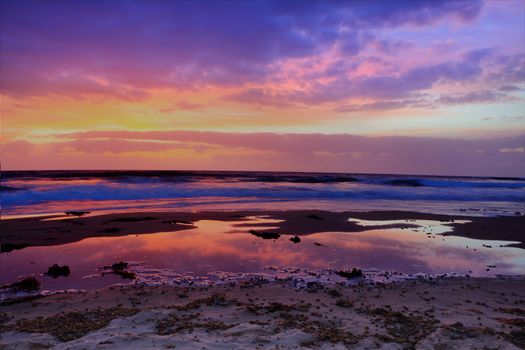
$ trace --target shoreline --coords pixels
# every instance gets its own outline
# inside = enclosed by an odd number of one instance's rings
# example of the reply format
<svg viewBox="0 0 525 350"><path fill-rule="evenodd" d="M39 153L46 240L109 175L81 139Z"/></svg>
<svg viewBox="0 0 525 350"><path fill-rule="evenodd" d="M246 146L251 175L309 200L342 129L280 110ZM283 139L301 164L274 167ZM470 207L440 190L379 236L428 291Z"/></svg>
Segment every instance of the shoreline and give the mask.
<svg viewBox="0 0 525 350"><path fill-rule="evenodd" d="M484 346L501 349L525 348L525 279L479 278L452 277L436 280L412 280L387 284L382 283L346 285L341 283L333 285L312 284L303 288L294 288L283 282L266 282L258 280L242 280L234 284L186 287L170 286L142 286L138 285L112 286L101 290L72 293L59 293L2 307L0 320L4 329L0 343L7 349L42 346L60 349L102 348L113 349L138 348L175 348L179 349L270 348L375 349L382 348L395 349L418 348L427 349L480 348Z"/></svg>
<svg viewBox="0 0 525 350"><path fill-rule="evenodd" d="M3 233L0 237L1 252L6 252L31 246L50 246L76 242L89 237L110 237L163 232L173 232L195 228L194 223L201 220L211 220L232 222L244 220L251 216L268 216L272 219L283 221L276 224L277 228L262 231L272 233L302 236L322 232L361 232L374 229L405 228L414 227L413 220L427 220L438 221L454 229L444 234L486 240L496 240L516 242L507 246L525 248L525 216L474 217L470 216L459 216L400 211L340 212L334 212L315 210L306 210L288 211L211 211L189 212L140 212L94 215L76 217L61 215L17 218L0 220ZM366 226L347 220L351 219L376 221L376 225ZM393 223L380 223L393 220L404 221ZM456 223L466 219L468 223Z"/></svg>

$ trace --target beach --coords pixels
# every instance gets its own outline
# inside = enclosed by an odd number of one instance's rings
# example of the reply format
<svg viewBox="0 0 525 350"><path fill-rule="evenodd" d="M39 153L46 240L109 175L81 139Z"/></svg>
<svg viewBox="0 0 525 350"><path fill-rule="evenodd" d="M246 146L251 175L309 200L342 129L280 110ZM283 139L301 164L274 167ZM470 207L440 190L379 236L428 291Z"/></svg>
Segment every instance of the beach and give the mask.
<svg viewBox="0 0 525 350"><path fill-rule="evenodd" d="M517 349L525 347L525 280L521 278L451 278L428 280L423 279L387 284L359 284L348 286L343 283L334 285L312 284L300 289L291 286L285 282L265 282L261 280L243 280L234 284L190 287L156 286L114 286L99 291L62 293L14 304L2 306L2 346L6 349L30 349L43 348L66 349L139 349L145 348L188 349L289 349L309 348L318 349L460 349Z"/></svg>
<svg viewBox="0 0 525 350"><path fill-rule="evenodd" d="M2 346L7 349L51 348L62 349L120 348L285 349L301 348L342 349L432 349L481 348L515 349L525 347L525 280L524 275L500 273L496 265L477 269L455 273L401 273L394 263L390 271L363 269L364 276L350 277L350 265L332 265L319 270L296 267L302 263L294 257L290 260L277 260L290 266L267 267L265 271L243 269L210 273L167 274L163 269L152 272L139 263L123 262L124 268L97 267L99 276L81 280L106 281L86 288L77 287L73 275L80 273L71 262L72 276L53 278L41 273L27 274L43 281L45 286L28 293L10 293L4 288L1 310ZM524 216L485 217L457 216L396 211L340 212L298 210L294 211L259 211L149 212L104 214L73 212L66 214L3 219L1 240L5 273L13 254L80 245L91 240L113 239L119 250L126 250L126 240L156 237L173 254L183 254L170 248L168 235L174 237L207 229L205 223L215 223L203 237L209 241L212 234L232 245L241 238L270 254L266 249L281 251L283 245L295 250L311 244L310 251L328 255L328 250L337 251L337 245L344 246L347 235L373 236L376 231L390 235L410 231L413 236L433 238L437 245L454 238L484 243L472 252L473 256L506 249L523 254ZM209 246L197 236L188 236L200 250L214 250L210 254L217 255L224 246ZM34 271L45 271L46 267L32 255L34 262L29 264ZM106 277L120 271L132 274L134 278ZM58 250L48 250L56 262L64 261ZM68 281L67 288L45 282ZM221 264L211 263L210 271L220 270ZM216 223L229 226L222 235ZM484 244L497 239L501 246ZM99 256L102 248L90 246ZM306 259L316 259L316 254L308 253ZM233 256L240 253L230 250L225 256ZM254 257L248 254L241 265ZM207 261L205 254L197 259ZM300 241L289 242L296 236ZM158 247L155 254L163 254ZM349 252L340 250L344 257Z"/></svg>
<svg viewBox="0 0 525 350"><path fill-rule="evenodd" d="M96 172L54 171L50 172L7 172L2 189L0 292L3 348L110 349L176 348L181 349L391 349L524 348L525 300L525 211L522 203L525 183L523 179L433 177L389 175L242 172Z"/></svg>

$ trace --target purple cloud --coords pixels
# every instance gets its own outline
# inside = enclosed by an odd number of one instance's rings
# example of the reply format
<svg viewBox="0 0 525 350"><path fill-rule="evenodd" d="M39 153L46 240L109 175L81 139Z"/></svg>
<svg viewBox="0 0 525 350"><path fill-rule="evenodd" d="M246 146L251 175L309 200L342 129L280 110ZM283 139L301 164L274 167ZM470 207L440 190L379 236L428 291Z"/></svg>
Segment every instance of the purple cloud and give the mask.
<svg viewBox="0 0 525 350"><path fill-rule="evenodd" d="M505 98L504 94L498 92L486 91L478 91L464 94L442 95L437 101L437 103L442 104L453 104L451 105L463 104L482 103L497 102L501 101Z"/></svg>
<svg viewBox="0 0 525 350"><path fill-rule="evenodd" d="M220 2L112 1L69 2L57 1L41 1L1 2L0 7L0 44L2 51L0 71L2 93L18 95L67 94L111 95L123 99L144 97L148 88L176 87L193 88L208 84L223 86L236 86L249 83L266 81L274 72L273 64L284 59L313 56L337 44L345 55L357 55L372 39L365 31L385 26L428 25L449 17L463 22L475 19L482 7L481 1L392 1L379 2L326 2L322 1L300 2L264 1L251 2L233 1ZM103 78L111 83L105 84L89 81L89 77Z"/></svg>
<svg viewBox="0 0 525 350"><path fill-rule="evenodd" d="M466 82L474 78L480 77L483 71L479 61L471 60L468 52L462 60L454 61L447 61L435 64L423 65L409 70L399 75L381 75L352 78L344 76L335 79L327 83L316 83L308 90L298 90L281 92L258 88L249 88L239 93L228 96L228 99L237 101L250 103L269 104L278 106L288 104L321 104L329 102L335 102L351 98L376 98L387 99L387 101L380 102L388 106L392 99L406 99L410 101L414 98L414 94L418 94L422 91L430 89L436 84L443 81L456 82Z"/></svg>

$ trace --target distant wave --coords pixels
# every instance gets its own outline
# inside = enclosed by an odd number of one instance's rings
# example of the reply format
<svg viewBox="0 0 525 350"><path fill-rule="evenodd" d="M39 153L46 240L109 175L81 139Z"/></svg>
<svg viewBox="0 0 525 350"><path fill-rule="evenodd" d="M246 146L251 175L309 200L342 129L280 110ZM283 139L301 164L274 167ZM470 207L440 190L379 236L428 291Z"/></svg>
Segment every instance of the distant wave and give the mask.
<svg viewBox="0 0 525 350"><path fill-rule="evenodd" d="M78 200L132 200L219 197L242 198L250 197L255 198L281 198L291 200L321 200L325 199L336 200L366 199L375 200L406 200L413 201L417 200L446 201L506 201L525 202L525 191L513 191L506 189L498 189L472 188L467 190L454 188L436 190L431 188L425 187L415 189L408 187L382 186L366 185L350 188L335 187L328 184L314 188L306 187L274 186L246 187L235 186L214 188L180 185L139 185L118 187L110 184L106 185L90 185L60 186L56 188L48 188L44 190L32 189L5 192L2 196L2 205L6 207L18 205L27 205L51 201Z"/></svg>
<svg viewBox="0 0 525 350"><path fill-rule="evenodd" d="M525 202L525 179L510 179L393 175L296 173L258 172L142 171L91 171L85 172L75 171L47 172L2 172L2 209L62 202L67 201L132 201L155 200L183 201L188 205L212 198L216 200L223 199L242 202L251 201L331 201L342 202L369 201L440 202L445 207L446 202L511 203L516 207L522 207Z"/></svg>
<svg viewBox="0 0 525 350"><path fill-rule="evenodd" d="M63 181L89 179L99 179L122 183L188 183L208 181L263 183L296 183L300 184L349 183L361 183L413 187L457 187L480 188L525 188L525 178L508 178L494 177L488 178L466 177L422 176L398 175L364 174L318 173L270 172L211 171L10 171L2 173L3 181L17 180L30 182L36 179L61 180Z"/></svg>

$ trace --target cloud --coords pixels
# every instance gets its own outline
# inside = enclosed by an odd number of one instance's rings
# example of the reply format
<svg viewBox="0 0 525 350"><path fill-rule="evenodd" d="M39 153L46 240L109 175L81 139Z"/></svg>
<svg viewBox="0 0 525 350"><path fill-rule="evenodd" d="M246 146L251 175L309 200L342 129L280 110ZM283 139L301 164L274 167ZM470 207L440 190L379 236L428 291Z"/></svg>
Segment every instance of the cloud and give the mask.
<svg viewBox="0 0 525 350"><path fill-rule="evenodd" d="M26 1L1 3L0 40L2 51L0 70L2 93L20 96L54 94L70 96L98 95L127 100L147 97L147 89L160 88L200 88L207 85L222 86L237 86L268 81L275 73L279 63L288 59L314 57L336 46L345 56L359 54L374 38L365 32L379 28L409 25L426 26L445 19L468 22L477 17L482 7L482 1L414 1L392 0L379 3L330 1L299 3L275 1L239 2L175 2L155 1L146 3L121 1L99 2ZM403 41L381 42L383 48L404 46Z"/></svg>
<svg viewBox="0 0 525 350"><path fill-rule="evenodd" d="M119 169L126 168L237 170L327 171L460 175L513 176L525 176L523 149L525 145L525 134L514 137L486 139L433 138L419 137L369 137L344 134L327 135L323 134L228 133L184 131L158 131L142 132L120 131L90 131L79 133L56 135L57 141L41 144L33 144L23 141L15 141L2 146L4 169L35 168ZM22 158L18 152L20 147L25 149Z"/></svg>
<svg viewBox="0 0 525 350"><path fill-rule="evenodd" d="M440 104L449 104L453 105L460 104L486 103L504 101L505 95L501 93L489 91L478 91L464 94L457 94L443 95L436 101Z"/></svg>
<svg viewBox="0 0 525 350"><path fill-rule="evenodd" d="M419 107L432 108L433 106L432 102L428 101L423 98L415 98L413 99L387 100L380 101L371 103L358 104L352 105L344 105L336 107L334 111L342 113L361 111L386 110L405 108Z"/></svg>
<svg viewBox="0 0 525 350"><path fill-rule="evenodd" d="M248 88L238 93L229 95L226 99L241 102L280 106L288 104L318 105L323 103L336 102L351 98L365 98L388 99L378 104L384 103L387 107L391 105L391 99L400 99L413 98L415 94L430 89L436 84L442 82L456 82L463 83L480 76L484 70L479 64L479 60L473 60L467 52L462 60L452 61L446 61L434 64L429 64L409 69L405 72L397 75L379 75L359 77L342 76L325 83L319 82L312 84L308 89L283 91L260 88Z"/></svg>
<svg viewBox="0 0 525 350"><path fill-rule="evenodd" d="M200 104L189 102L191 101L180 101L169 107L159 108L159 111L163 113L168 114L181 111L198 111L203 110L204 106Z"/></svg>
<svg viewBox="0 0 525 350"><path fill-rule="evenodd" d="M496 120L503 121L518 122L525 121L525 116L502 116L500 117L486 117L482 118L482 121Z"/></svg>

